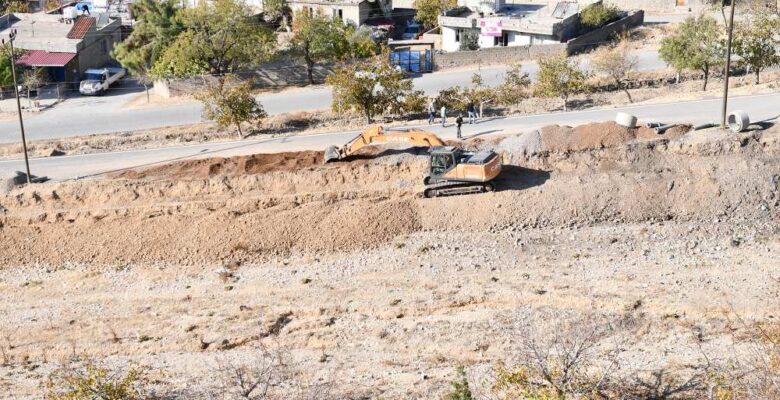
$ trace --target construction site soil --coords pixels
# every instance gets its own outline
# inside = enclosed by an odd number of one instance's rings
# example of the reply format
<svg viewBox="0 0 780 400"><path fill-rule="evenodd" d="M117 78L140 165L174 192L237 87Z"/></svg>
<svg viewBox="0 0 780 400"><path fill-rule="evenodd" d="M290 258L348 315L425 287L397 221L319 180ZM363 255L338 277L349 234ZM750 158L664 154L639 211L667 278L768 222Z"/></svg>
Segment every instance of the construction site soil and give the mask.
<svg viewBox="0 0 780 400"><path fill-rule="evenodd" d="M196 399L211 388L202 378L218 360L237 360L265 339L257 331L289 311L292 321L273 332L273 343L283 346L311 376L327 370L343 392L383 398L436 398L449 389L455 366L465 364L478 389L491 374L489 367L511 355L511 328L538 307L587 312L622 313L626 305L644 298L643 321L649 326L626 353L627 358L663 366L662 352L688 345L691 324L711 328L713 350L726 346L722 311L733 305L751 319L764 320L776 313L780 258L780 130L773 128L736 134L715 129L687 133L688 127L675 127L661 136L646 128L629 129L605 122L573 128L556 126L520 135L472 140L461 144L471 149L495 149L506 161L495 193L430 199L420 197L427 161L426 149L374 148L348 160L323 165L319 151L190 160L117 174L103 179L41 184L16 189L0 199L0 322L11 359L0 371L0 398L40 398L39 381L61 361L82 353L116 365L138 362L167 370L172 384L191 388ZM241 273L218 281L213 271L228 263L239 263ZM690 363L693 352L679 350L673 359ZM203 342L241 343L233 347L201 346Z"/></svg>

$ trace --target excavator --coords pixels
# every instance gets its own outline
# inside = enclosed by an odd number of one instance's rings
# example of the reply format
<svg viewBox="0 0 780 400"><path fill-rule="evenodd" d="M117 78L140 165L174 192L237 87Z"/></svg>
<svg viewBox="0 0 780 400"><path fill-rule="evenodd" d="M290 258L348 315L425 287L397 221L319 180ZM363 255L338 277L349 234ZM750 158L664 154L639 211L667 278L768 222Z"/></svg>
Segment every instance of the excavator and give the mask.
<svg viewBox="0 0 780 400"><path fill-rule="evenodd" d="M338 160L342 160L354 154L362 148L371 145L385 143L403 143L415 146L431 148L430 153L428 174L424 177L423 182L426 187L423 193L424 197L434 197L474 193L490 192L495 189L493 181L501 172L502 168L501 156L492 151L469 152L454 146L446 146L444 142L433 133L416 129L387 132L380 126L373 126L351 140L341 147L331 146L325 150L324 159L325 163Z"/></svg>
<svg viewBox="0 0 780 400"><path fill-rule="evenodd" d="M503 165L500 155L490 150L486 150L475 152L467 152L460 148L452 146L435 147L430 151L429 174L423 178L423 182L426 187L422 195L427 198L474 193L490 192L495 190L494 179L501 173Z"/></svg>
<svg viewBox="0 0 780 400"><path fill-rule="evenodd" d="M444 146L445 143L433 133L416 129L403 130L386 132L382 126L374 126L367 129L341 147L331 146L326 149L324 155L324 162L326 163L344 159L354 154L362 148L370 145L386 143L404 143L413 146L423 147Z"/></svg>

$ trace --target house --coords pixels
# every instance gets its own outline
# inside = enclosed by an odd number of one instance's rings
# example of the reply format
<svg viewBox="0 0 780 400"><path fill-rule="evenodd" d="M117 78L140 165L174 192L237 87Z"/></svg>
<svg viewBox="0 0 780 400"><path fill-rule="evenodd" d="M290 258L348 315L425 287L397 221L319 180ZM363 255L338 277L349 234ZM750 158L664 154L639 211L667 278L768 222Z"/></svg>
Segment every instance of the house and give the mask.
<svg viewBox="0 0 780 400"><path fill-rule="evenodd" d="M86 69L100 67L113 62L110 53L116 42L120 41L120 20L110 19L107 14L79 15L72 19L59 15L53 15L42 13L29 14L25 13L12 13L0 17L0 38L8 40L10 31L16 30L17 36L14 42L15 47L25 51L23 55L17 59L17 65L32 68L43 68L46 72L45 79L49 82L78 82Z"/></svg>
<svg viewBox="0 0 780 400"><path fill-rule="evenodd" d="M370 18L380 16L389 18L392 7L391 0L289 0L288 3L293 13L298 13L302 11L313 13L317 10L325 15L341 18L346 23L356 26L360 26Z"/></svg>
<svg viewBox="0 0 780 400"><path fill-rule="evenodd" d="M458 51L461 47L461 41L468 35L476 36L479 48L547 44L564 42L573 37L579 28L578 17L579 11L594 2L585 0L579 2L575 1L532 2L507 4L504 0L460 0L459 7L438 18L441 29L442 49L446 51Z"/></svg>

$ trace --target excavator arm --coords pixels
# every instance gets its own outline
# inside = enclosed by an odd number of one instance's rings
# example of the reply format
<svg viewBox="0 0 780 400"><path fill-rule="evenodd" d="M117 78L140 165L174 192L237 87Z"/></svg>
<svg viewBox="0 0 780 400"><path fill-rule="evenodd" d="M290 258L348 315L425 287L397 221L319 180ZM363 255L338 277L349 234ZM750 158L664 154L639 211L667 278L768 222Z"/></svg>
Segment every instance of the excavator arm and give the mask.
<svg viewBox="0 0 780 400"><path fill-rule="evenodd" d="M385 132L381 126L374 126L367 129L341 147L331 146L326 149L324 157L324 163L345 158L355 153L362 148L371 145L386 143L403 143L413 146L422 147L443 146L444 142L434 134L430 132L414 129L402 131L397 131Z"/></svg>

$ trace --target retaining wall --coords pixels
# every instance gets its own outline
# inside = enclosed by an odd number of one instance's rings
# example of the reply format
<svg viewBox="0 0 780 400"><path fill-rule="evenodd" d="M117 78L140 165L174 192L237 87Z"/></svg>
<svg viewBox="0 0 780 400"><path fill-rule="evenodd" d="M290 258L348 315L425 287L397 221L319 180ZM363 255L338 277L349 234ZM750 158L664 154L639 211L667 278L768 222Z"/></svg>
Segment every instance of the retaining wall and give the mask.
<svg viewBox="0 0 780 400"><path fill-rule="evenodd" d="M564 42L559 44L535 45L500 47L486 48L473 51L463 51L444 53L437 53L433 55L434 70L482 64L484 65L497 64L508 64L519 61L532 60L561 53L567 49L567 45Z"/></svg>
<svg viewBox="0 0 780 400"><path fill-rule="evenodd" d="M569 54L573 54L582 51L595 47L611 39L615 34L626 31L634 27L642 25L644 21L644 10L630 11L629 15L619 20L606 25L603 27L584 34L572 39L567 42L567 50Z"/></svg>

